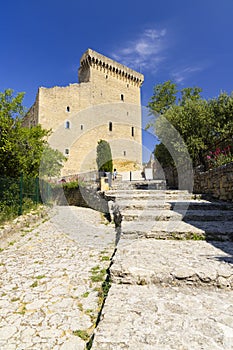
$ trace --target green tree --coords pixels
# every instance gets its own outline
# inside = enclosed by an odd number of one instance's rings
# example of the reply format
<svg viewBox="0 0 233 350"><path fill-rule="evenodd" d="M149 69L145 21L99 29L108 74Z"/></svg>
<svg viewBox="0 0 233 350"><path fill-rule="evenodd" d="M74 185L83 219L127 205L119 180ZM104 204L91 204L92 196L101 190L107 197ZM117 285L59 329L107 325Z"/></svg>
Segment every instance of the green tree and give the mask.
<svg viewBox="0 0 233 350"><path fill-rule="evenodd" d="M169 123L173 126L181 137L188 150L189 154L193 161L193 165L204 164L204 154L211 146L212 138L210 137L212 120L208 104L205 100L192 100L188 99L181 105L170 108L164 116ZM173 146L176 151L178 157L180 150L180 144L177 140L177 136L166 126L161 123L156 123L156 131L159 138L173 144Z"/></svg>
<svg viewBox="0 0 233 350"><path fill-rule="evenodd" d="M47 145L44 148L42 157L40 163L40 177L44 177L42 178L57 176L59 175L64 162L68 160L67 159L60 151L53 149Z"/></svg>
<svg viewBox="0 0 233 350"><path fill-rule="evenodd" d="M229 96L226 92L222 92L218 97L210 100L209 103L210 112L213 117L214 121L212 122L212 126L211 135L213 140L213 144L216 146L223 144L227 144L232 143L233 127L233 92Z"/></svg>
<svg viewBox="0 0 233 350"><path fill-rule="evenodd" d="M179 100L179 104L181 105L185 105L185 104L188 100L195 101L200 100L201 98L200 94L202 91L202 89L198 87L186 87L188 88L183 88L181 91L181 98Z"/></svg>
<svg viewBox="0 0 233 350"><path fill-rule="evenodd" d="M8 89L1 93L0 94L0 158L1 166L0 175L4 176L13 177L19 176L21 172L32 177L35 177L39 175L39 169L43 153L45 149L48 149L48 144L46 140L50 133L50 131L44 129L39 125L28 128L22 126L22 118L25 114L25 109L22 104L24 93L20 93L14 96L14 90ZM59 160L61 157L59 154Z"/></svg>
<svg viewBox="0 0 233 350"><path fill-rule="evenodd" d="M174 162L171 156L166 147L163 143L159 143L161 144L157 144L155 148L153 154L154 152L155 157L159 162L162 167L174 166Z"/></svg>
<svg viewBox="0 0 233 350"><path fill-rule="evenodd" d="M177 137L172 129L168 127L167 121L175 128L186 146L195 166L201 164L206 165L206 159L208 151L213 150L219 145L223 145L232 144L233 126L233 94L229 95L222 93L216 98L208 100L201 98L200 94L202 90L198 87L190 88L185 88L180 91L181 97L175 98L174 92L179 93L170 82L163 83L154 88L154 94L148 106L150 110L150 114L153 115L153 120L148 123L148 127L153 126L156 134L162 142L163 146L157 146L155 154L157 158L163 158L165 163L174 163L169 155L170 150L176 150L178 158L182 158L181 142L177 142ZM169 152L165 152L166 144L169 144L170 149ZM158 116L162 115L165 119ZM171 85L171 89L167 88Z"/></svg>
<svg viewBox="0 0 233 350"><path fill-rule="evenodd" d="M111 172L112 172L113 166L111 149L109 144L107 141L103 140L99 140L98 142L97 149L97 157L96 162L97 160L98 171Z"/></svg>
<svg viewBox="0 0 233 350"><path fill-rule="evenodd" d="M165 113L171 106L175 104L176 100L176 95L178 91L177 89L177 85L169 80L162 84L157 84L154 88L154 93L150 100L148 104L148 108L149 108L151 114L156 115L160 115Z"/></svg>

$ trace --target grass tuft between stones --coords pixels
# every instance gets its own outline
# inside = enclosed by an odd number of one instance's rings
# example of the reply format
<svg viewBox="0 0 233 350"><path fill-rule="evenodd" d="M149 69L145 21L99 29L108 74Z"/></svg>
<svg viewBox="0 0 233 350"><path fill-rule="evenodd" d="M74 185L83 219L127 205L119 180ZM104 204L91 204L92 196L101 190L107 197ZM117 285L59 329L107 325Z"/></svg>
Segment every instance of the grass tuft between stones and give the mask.
<svg viewBox="0 0 233 350"><path fill-rule="evenodd" d="M73 331L73 333L74 335L79 337L85 341L89 340L90 336L86 330L77 330Z"/></svg>
<svg viewBox="0 0 233 350"><path fill-rule="evenodd" d="M98 266L92 268L91 271L92 274L91 279L92 282L100 282L104 281L104 277L106 276L106 269L100 269L99 265L96 265Z"/></svg>

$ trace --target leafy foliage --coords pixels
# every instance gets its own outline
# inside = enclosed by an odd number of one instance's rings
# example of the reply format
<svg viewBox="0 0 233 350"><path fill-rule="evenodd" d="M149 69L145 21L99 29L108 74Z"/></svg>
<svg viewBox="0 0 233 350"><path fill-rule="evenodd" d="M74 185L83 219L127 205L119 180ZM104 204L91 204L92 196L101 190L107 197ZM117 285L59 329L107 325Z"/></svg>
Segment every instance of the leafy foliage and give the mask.
<svg viewBox="0 0 233 350"><path fill-rule="evenodd" d="M23 173L32 177L38 176L42 158L45 151L45 156L42 164L44 168L49 168L50 175L57 175L61 168L64 158L60 152L52 150L48 145L46 139L49 135L50 131L44 129L39 125L28 128L22 126L22 118L25 113L25 109L21 104L25 93L20 93L15 96L13 90L9 89L0 94L0 156L1 168L0 175L3 176L16 177Z"/></svg>
<svg viewBox="0 0 233 350"><path fill-rule="evenodd" d="M113 166L111 149L109 144L108 142L104 140L100 140L99 142L98 140L97 151L97 160L96 158L98 169L99 171L110 172L112 172Z"/></svg>
<svg viewBox="0 0 233 350"><path fill-rule="evenodd" d="M60 151L53 149L47 145L45 145L42 156L40 162L40 177L51 177L56 176L59 174L64 162L68 160L67 159Z"/></svg>
<svg viewBox="0 0 233 350"><path fill-rule="evenodd" d="M210 168L213 167L221 166L222 165L233 162L233 154L231 150L231 146L229 145L223 149L220 149L219 147L214 151L209 151L209 153L207 156L207 158L209 165Z"/></svg>
<svg viewBox="0 0 233 350"><path fill-rule="evenodd" d="M162 84L159 84L154 87L154 94L151 98L148 104L148 108L149 107L152 114L164 114L168 108L169 109L173 104L174 106L176 99L176 95L178 91L175 83L173 83L169 80Z"/></svg>
<svg viewBox="0 0 233 350"><path fill-rule="evenodd" d="M36 178L24 177L22 183L22 193L20 190L20 179L11 177L0 177L0 222L1 224L18 216L20 212L26 213L32 209L36 209L37 206L40 201L38 193L38 188L39 184Z"/></svg>
<svg viewBox="0 0 233 350"><path fill-rule="evenodd" d="M153 126L156 134L163 143L156 146L155 155L162 163L174 165L174 157L170 155L167 148L167 144L172 145L178 157L183 155L180 148L181 143L177 141L177 137L167 123L161 122L161 114L177 131L177 135L181 136L184 143L186 145L194 166L202 164L208 168L207 156L208 152L220 145L224 147L228 144L232 144L233 126L233 94L229 95L222 93L216 98L208 100L203 99L200 94L202 90L198 87L186 88L180 91L180 98L178 98L176 85L169 81L158 85L154 90L154 95L148 105L150 110L150 114L154 115L153 122L148 124L148 127Z"/></svg>
<svg viewBox="0 0 233 350"><path fill-rule="evenodd" d="M24 93L20 93L15 96L13 90L8 89L1 93L0 91L0 160L1 164L0 177L0 223L13 218L23 211L29 210L35 207L39 199L38 184L37 178L39 175L40 166L46 175L53 176L58 175L65 159L61 153L50 148L46 140L50 133L50 131L44 129L39 125L29 128L23 127L22 118L26 112L22 104ZM20 183L19 178L23 179L22 191L20 191ZM21 174L25 175L20 177Z"/></svg>
<svg viewBox="0 0 233 350"><path fill-rule="evenodd" d="M161 144L156 145L156 147L154 151L154 154L157 160L158 160L162 167L167 167L171 165L174 165L174 162L169 152L166 147L165 147L163 143L159 143Z"/></svg>

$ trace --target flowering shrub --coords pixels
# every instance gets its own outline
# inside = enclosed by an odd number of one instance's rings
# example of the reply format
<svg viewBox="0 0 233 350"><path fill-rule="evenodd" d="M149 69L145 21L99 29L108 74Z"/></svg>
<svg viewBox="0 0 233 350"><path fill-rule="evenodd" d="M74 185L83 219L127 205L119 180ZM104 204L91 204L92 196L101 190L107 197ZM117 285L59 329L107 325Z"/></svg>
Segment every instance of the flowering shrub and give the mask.
<svg viewBox="0 0 233 350"><path fill-rule="evenodd" d="M210 151L208 155L207 154L207 159L209 166L209 168L213 167L217 167L228 163L233 162L233 155L231 151L231 146L229 145L223 149L218 148L217 147L215 151Z"/></svg>

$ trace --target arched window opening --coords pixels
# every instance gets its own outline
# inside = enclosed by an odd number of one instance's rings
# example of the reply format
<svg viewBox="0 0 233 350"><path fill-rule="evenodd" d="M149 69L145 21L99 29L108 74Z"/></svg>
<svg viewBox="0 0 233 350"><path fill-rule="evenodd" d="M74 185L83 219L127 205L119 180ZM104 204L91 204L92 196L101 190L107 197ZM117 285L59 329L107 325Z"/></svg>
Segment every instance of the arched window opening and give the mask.
<svg viewBox="0 0 233 350"><path fill-rule="evenodd" d="M121 101L124 101L124 96L125 95L121 94Z"/></svg>
<svg viewBox="0 0 233 350"><path fill-rule="evenodd" d="M70 122L68 121L65 122L65 127L66 129L70 129Z"/></svg>
<svg viewBox="0 0 233 350"><path fill-rule="evenodd" d="M70 113L70 107L68 105L66 109L68 113L69 111Z"/></svg>

